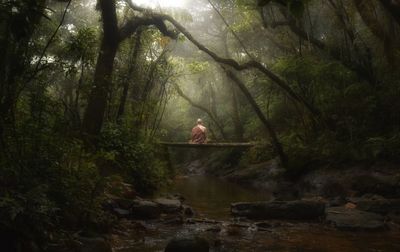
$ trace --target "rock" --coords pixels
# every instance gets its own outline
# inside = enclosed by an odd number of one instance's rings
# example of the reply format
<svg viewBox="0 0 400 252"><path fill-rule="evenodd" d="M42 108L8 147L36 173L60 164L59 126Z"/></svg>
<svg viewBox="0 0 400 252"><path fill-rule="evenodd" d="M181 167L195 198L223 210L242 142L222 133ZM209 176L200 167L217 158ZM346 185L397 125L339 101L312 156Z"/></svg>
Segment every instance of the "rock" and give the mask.
<svg viewBox="0 0 400 252"><path fill-rule="evenodd" d="M176 217L175 217L171 219L164 220L164 222L162 223L169 225L182 225L184 222L183 218L180 216Z"/></svg>
<svg viewBox="0 0 400 252"><path fill-rule="evenodd" d="M222 231L220 230L222 230L220 226L213 226L207 229L206 230L206 231L214 233L218 233Z"/></svg>
<svg viewBox="0 0 400 252"><path fill-rule="evenodd" d="M114 208L118 208L119 206L115 201L114 199L108 199L106 200L102 203L102 205L103 209L108 211L112 211Z"/></svg>
<svg viewBox="0 0 400 252"><path fill-rule="evenodd" d="M119 198L134 199L137 195L133 185L131 184L125 183L120 179L108 183L108 188L106 189L107 193L107 194L112 195Z"/></svg>
<svg viewBox="0 0 400 252"><path fill-rule="evenodd" d="M77 240L81 243L80 244L78 251L81 252L112 252L112 250L111 246L107 240L101 237L92 237L94 238L89 237L85 237L79 236Z"/></svg>
<svg viewBox="0 0 400 252"><path fill-rule="evenodd" d="M176 199L182 202L185 201L185 198L180 194L177 193L171 196L173 197L171 198Z"/></svg>
<svg viewBox="0 0 400 252"><path fill-rule="evenodd" d="M180 201L177 199L173 199L159 198L153 201L158 204L161 208L162 211L166 213L174 213L178 212L182 209L182 205Z"/></svg>
<svg viewBox="0 0 400 252"><path fill-rule="evenodd" d="M183 214L188 217L193 217L195 213L193 209L191 207L184 205L183 206Z"/></svg>
<svg viewBox="0 0 400 252"><path fill-rule="evenodd" d="M326 222L333 224L337 228L343 230L379 230L384 228L385 226L382 216L377 214L358 210L356 209L350 209L343 207L332 207L327 209L326 213Z"/></svg>
<svg viewBox="0 0 400 252"><path fill-rule="evenodd" d="M394 222L400 224L400 214L394 214L392 213L388 215L389 219Z"/></svg>
<svg viewBox="0 0 400 252"><path fill-rule="evenodd" d="M392 177L383 176L379 176L372 174L367 174L363 175L360 175L353 178L352 189L358 192L359 195L368 194L368 193L381 195L385 197L396 197L400 196L400 188L396 179Z"/></svg>
<svg viewBox="0 0 400 252"><path fill-rule="evenodd" d="M327 180L323 185L322 183L320 190L320 194L324 197L328 198L339 197L345 197L347 192L347 188L340 182L335 180Z"/></svg>
<svg viewBox="0 0 400 252"><path fill-rule="evenodd" d="M114 201L118 204L119 208L126 209L130 209L132 207L133 203L134 202L130 199L120 198L115 198Z"/></svg>
<svg viewBox="0 0 400 252"><path fill-rule="evenodd" d="M297 201L275 201L265 202L243 203L237 203L231 204L231 212L234 216L238 216L245 217L252 219L289 219L298 220L317 219L325 214L325 206L324 202L317 201L303 200L299 200Z"/></svg>
<svg viewBox="0 0 400 252"><path fill-rule="evenodd" d="M120 218L128 218L131 214L132 213L128 210L119 208L115 208L111 211Z"/></svg>
<svg viewBox="0 0 400 252"><path fill-rule="evenodd" d="M203 238L202 238L195 236L189 236L187 237L175 238L170 241L167 246L165 250L165 252L208 252L209 250L209 243Z"/></svg>
<svg viewBox="0 0 400 252"><path fill-rule="evenodd" d="M271 228L272 226L272 224L268 222L258 222L254 224L259 228Z"/></svg>
<svg viewBox="0 0 400 252"><path fill-rule="evenodd" d="M240 235L242 230L241 227L237 226L238 225L230 224L232 225L228 225L226 229L226 232L228 236L238 236Z"/></svg>
<svg viewBox="0 0 400 252"><path fill-rule="evenodd" d="M338 196L340 197L336 197L329 201L329 204L328 202L329 207L341 206L342 205L346 204L346 200L342 197Z"/></svg>
<svg viewBox="0 0 400 252"><path fill-rule="evenodd" d="M344 206L346 209L353 209L357 208L357 205L351 202L346 203Z"/></svg>
<svg viewBox="0 0 400 252"><path fill-rule="evenodd" d="M366 199L362 200L357 201L357 209L365 211L372 212L385 215L391 213L400 213L400 199L381 199L371 200Z"/></svg>
<svg viewBox="0 0 400 252"><path fill-rule="evenodd" d="M133 218L142 219L152 219L159 218L161 214L161 209L159 205L151 201L141 200L135 200L133 201L133 205L131 208L132 216Z"/></svg>
<svg viewBox="0 0 400 252"><path fill-rule="evenodd" d="M299 198L300 196L300 192L292 182L281 182L277 187L277 189L273 192L273 196L274 196L276 201L293 201Z"/></svg>

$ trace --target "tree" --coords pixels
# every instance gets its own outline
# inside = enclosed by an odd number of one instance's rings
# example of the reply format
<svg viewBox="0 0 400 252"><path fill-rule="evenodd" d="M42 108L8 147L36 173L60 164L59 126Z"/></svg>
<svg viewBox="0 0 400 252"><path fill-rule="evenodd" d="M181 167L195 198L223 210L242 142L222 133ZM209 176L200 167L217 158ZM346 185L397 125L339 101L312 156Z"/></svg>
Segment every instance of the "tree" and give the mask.
<svg viewBox="0 0 400 252"><path fill-rule="evenodd" d="M103 123L107 102L107 97L111 88L114 60L120 43L127 38L136 32L139 27L144 26L155 26L165 35L176 39L176 34L172 31L168 30L161 17L153 15L149 15L141 17L134 17L126 22L122 27L118 27L118 22L116 12L115 0L99 0L99 6L102 18L103 30L103 35L94 75L94 84L88 102L83 121L82 129L86 142L90 145L96 144L97 138L99 136Z"/></svg>

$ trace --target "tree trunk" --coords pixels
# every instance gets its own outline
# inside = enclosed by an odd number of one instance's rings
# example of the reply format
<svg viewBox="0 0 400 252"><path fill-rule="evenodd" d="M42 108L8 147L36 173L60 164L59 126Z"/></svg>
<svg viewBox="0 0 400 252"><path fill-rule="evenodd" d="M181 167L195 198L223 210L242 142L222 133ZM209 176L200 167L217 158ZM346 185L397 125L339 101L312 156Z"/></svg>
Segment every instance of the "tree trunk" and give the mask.
<svg viewBox="0 0 400 252"><path fill-rule="evenodd" d="M232 113L232 119L234 127L235 139L235 140L239 141L243 141L244 130L240 117L239 109L237 96L236 87L233 83L231 87L232 89L232 97L231 101Z"/></svg>
<svg viewBox="0 0 400 252"><path fill-rule="evenodd" d="M103 37L94 75L94 84L90 94L82 125L83 135L86 144L95 145L97 140L96 138L100 133L104 118L105 111L107 104L107 98L112 82L112 77L114 61L119 43L118 38L119 36L117 20L115 4L115 0L99 0L99 6L101 11L103 26Z"/></svg>
<svg viewBox="0 0 400 252"><path fill-rule="evenodd" d="M117 50L117 44L113 45L108 43L106 38L103 38L101 48L97 62L94 77L94 85L90 95L87 107L85 113L83 121L83 132L91 143L95 145L96 139L92 138L99 135L103 123L105 111L107 103L107 98L112 81L113 66L114 60Z"/></svg>
<svg viewBox="0 0 400 252"><path fill-rule="evenodd" d="M223 68L225 71L228 77L236 84L243 93L248 100L253 109L262 123L265 127L271 139L271 142L273 146L274 150L279 157L281 161L283 167L287 167L288 161L288 159L285 153L276 133L272 126L261 110L260 108L247 88L243 82L231 71L225 68Z"/></svg>
<svg viewBox="0 0 400 252"><path fill-rule="evenodd" d="M135 68L137 61L141 44L141 30L138 30L132 55L132 61L129 67L128 71L127 76L123 84L123 88L120 102L117 114L117 122L120 122L123 115L125 111L125 107L128 94L129 90L129 85L131 82L131 78L134 77L133 71L134 72L135 71L134 67Z"/></svg>

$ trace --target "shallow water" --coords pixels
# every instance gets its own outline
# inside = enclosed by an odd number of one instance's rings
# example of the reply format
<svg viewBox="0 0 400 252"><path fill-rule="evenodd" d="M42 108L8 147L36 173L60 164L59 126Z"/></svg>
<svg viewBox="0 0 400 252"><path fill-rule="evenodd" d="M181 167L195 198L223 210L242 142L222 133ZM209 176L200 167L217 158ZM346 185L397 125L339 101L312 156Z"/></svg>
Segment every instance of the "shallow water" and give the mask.
<svg viewBox="0 0 400 252"><path fill-rule="evenodd" d="M271 222L273 226L262 232L254 230L251 222L244 223L251 228L236 228L232 224L230 213L230 202L270 200L271 196L268 192L245 187L213 177L197 176L177 178L171 187L160 192L160 194L181 194L185 199L185 204L190 205L195 211L198 218L205 218L222 221L218 224L206 223L184 224L169 224L159 221L143 222L146 227L146 232L139 234L134 234L116 247L116 251L125 252L132 252L163 251L169 240L176 236L191 234L197 234L205 237L211 241L212 251L261 251L285 251L334 252L339 251L348 252L369 251L373 252L384 251L400 251L400 232L396 231L364 232L344 232L336 230L318 223ZM221 230L215 232L216 227Z"/></svg>
<svg viewBox="0 0 400 252"><path fill-rule="evenodd" d="M246 187L227 181L213 177L197 175L197 176L181 177L177 178L172 186L166 191L170 194L181 194L185 199L184 203L192 207L200 217L221 220L226 220L231 218L230 213L230 204L233 202L240 202L263 201L271 199L271 195L269 192Z"/></svg>

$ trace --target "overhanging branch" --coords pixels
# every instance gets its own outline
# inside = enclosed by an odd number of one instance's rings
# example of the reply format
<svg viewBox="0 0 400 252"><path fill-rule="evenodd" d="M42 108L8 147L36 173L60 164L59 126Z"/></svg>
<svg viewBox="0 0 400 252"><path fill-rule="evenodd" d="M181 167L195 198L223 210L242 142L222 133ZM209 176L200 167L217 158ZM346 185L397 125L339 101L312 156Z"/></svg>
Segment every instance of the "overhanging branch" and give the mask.
<svg viewBox="0 0 400 252"><path fill-rule="evenodd" d="M221 135L223 139L227 139L226 138L223 128L218 121L214 114L209 110L205 107L193 101L185 94L184 93L178 85L174 85L176 90L180 97L181 97L185 100L192 106L201 110L205 112L215 124L220 132Z"/></svg>
<svg viewBox="0 0 400 252"><path fill-rule="evenodd" d="M172 17L168 15L164 14L157 13L151 10L146 8L140 7L128 0L126 0L127 4L134 10L140 12L145 12L147 16L151 17L155 17L169 22L187 38L191 42L200 50L204 52L210 56L213 60L217 62L231 67L239 71L254 69L258 70L270 79L277 85L292 99L304 105L313 115L320 116L320 112L317 110L303 98L294 92L292 88L283 80L258 61L252 60L242 64L230 58L225 58L220 56L195 39L187 29L178 22Z"/></svg>

